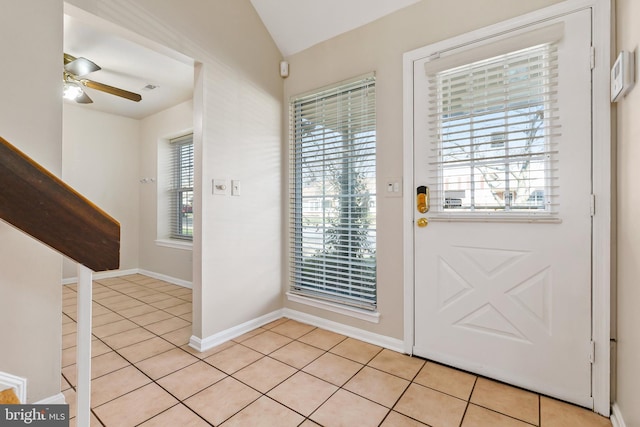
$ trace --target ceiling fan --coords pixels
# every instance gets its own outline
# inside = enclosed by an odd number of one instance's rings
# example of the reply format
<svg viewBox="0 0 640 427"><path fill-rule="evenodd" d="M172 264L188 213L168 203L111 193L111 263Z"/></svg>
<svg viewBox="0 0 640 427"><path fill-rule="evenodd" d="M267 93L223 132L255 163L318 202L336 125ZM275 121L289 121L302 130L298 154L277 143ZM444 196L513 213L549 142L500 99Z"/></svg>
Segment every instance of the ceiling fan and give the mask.
<svg viewBox="0 0 640 427"><path fill-rule="evenodd" d="M63 73L64 83L64 98L75 100L78 103L87 104L93 102L90 97L86 94L82 87L86 87L138 102L142 99L141 95L122 89L108 85L84 78L84 76L90 73L102 69L97 64L83 57L76 58L68 54L64 53L64 69Z"/></svg>

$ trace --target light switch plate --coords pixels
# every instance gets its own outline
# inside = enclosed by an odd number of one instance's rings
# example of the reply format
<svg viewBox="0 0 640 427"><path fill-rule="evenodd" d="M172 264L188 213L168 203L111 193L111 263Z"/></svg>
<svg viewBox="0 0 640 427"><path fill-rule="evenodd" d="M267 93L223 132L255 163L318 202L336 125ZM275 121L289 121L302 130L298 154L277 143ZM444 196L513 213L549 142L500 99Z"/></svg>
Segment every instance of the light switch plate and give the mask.
<svg viewBox="0 0 640 427"><path fill-rule="evenodd" d="M383 191L384 197L401 197L403 193L402 188L402 179L399 177L389 177L385 179L385 186Z"/></svg>
<svg viewBox="0 0 640 427"><path fill-rule="evenodd" d="M240 180L231 180L231 195L234 196L240 196L241 190Z"/></svg>

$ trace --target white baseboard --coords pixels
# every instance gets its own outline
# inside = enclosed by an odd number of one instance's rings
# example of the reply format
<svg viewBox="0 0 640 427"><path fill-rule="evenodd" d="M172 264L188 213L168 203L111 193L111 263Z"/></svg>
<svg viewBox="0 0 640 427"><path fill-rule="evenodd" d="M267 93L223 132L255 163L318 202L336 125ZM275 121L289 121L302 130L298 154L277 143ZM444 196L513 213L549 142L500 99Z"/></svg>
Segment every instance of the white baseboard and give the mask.
<svg viewBox="0 0 640 427"><path fill-rule="evenodd" d="M392 350L397 352L404 353L404 341L386 336L374 333L312 315L287 308L283 308L283 316L337 333L372 344Z"/></svg>
<svg viewBox="0 0 640 427"><path fill-rule="evenodd" d="M613 403L612 407L611 408L611 415L610 419L613 427L626 427L626 424L623 417L619 407L617 403Z"/></svg>
<svg viewBox="0 0 640 427"><path fill-rule="evenodd" d="M189 346L201 352L206 351L214 347L219 345L268 323L283 317L282 309L280 309L257 318L225 330L210 336L202 339L193 335L190 339Z"/></svg>
<svg viewBox="0 0 640 427"><path fill-rule="evenodd" d="M58 404L67 404L65 397L63 393L59 393L55 395L41 400L34 403L37 404L53 405Z"/></svg>
<svg viewBox="0 0 640 427"><path fill-rule="evenodd" d="M191 289L192 287L192 282L157 273L142 269L129 269L127 270L117 270L102 272L97 272L93 274L93 279L98 280L108 278L112 278L136 274L141 274L176 285ZM62 285L68 285L77 283L77 277L72 277L70 278L66 278L62 280Z"/></svg>
<svg viewBox="0 0 640 427"><path fill-rule="evenodd" d="M21 404L27 404L27 379L2 372L0 372L0 391L12 387ZM64 393L59 393L55 395L33 403L35 404L66 404Z"/></svg>
<svg viewBox="0 0 640 427"><path fill-rule="evenodd" d="M374 333L287 308L283 308L205 338L192 336L189 343L191 347L201 352L205 351L279 318L284 316L292 319L357 339L395 351L404 353L404 344L402 340ZM191 289L193 283L143 269L133 269L129 270L118 270L93 274L95 279L109 278L135 274L141 274ZM76 283L76 278L64 279L63 284Z"/></svg>
<svg viewBox="0 0 640 427"><path fill-rule="evenodd" d="M22 404L26 403L27 399L27 379L6 373L0 371L0 391L10 388L13 388L14 392Z"/></svg>
<svg viewBox="0 0 640 427"><path fill-rule="evenodd" d="M284 308L220 332L202 339L193 335L190 339L189 346L201 352L203 352L277 319L285 317L318 327L395 351L404 353L404 341L366 331L361 329L349 326L297 311L286 308Z"/></svg>
<svg viewBox="0 0 640 427"><path fill-rule="evenodd" d="M192 282L176 278L166 275L149 271L142 269L138 269L137 273L151 277L156 279L161 280L177 285L187 288L192 289Z"/></svg>
<svg viewBox="0 0 640 427"><path fill-rule="evenodd" d="M100 272L95 272L92 276L94 280L104 279L109 278L113 278L127 275L136 274L140 271L137 269L129 269L127 270L116 270ZM64 278L61 283L64 285L74 284L77 283L77 277L72 277L68 278Z"/></svg>

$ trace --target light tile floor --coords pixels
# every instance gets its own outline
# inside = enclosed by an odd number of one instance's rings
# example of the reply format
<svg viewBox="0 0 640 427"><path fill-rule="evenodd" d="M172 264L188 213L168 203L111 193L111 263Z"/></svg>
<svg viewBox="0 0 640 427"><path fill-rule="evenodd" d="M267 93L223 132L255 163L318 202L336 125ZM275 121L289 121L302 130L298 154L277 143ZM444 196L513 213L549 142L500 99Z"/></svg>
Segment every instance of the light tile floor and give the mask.
<svg viewBox="0 0 640 427"><path fill-rule="evenodd" d="M415 426L448 427L611 427L609 420L584 409L428 361L411 357L325 330L284 318L277 320L201 354L187 346L191 333L191 290L141 275L128 276L94 281L92 364L92 426L124 427L131 426L296 426L377 426L392 427ZM61 386L75 416L75 352L76 286L68 285L63 290L63 345Z"/></svg>

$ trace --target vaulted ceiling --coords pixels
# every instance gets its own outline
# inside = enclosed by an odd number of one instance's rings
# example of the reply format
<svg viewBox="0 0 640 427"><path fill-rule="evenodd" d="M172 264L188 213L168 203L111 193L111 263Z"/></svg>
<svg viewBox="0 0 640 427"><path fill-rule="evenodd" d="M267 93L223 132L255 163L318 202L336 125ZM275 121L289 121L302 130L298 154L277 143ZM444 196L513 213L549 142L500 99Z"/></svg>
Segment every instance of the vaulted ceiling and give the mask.
<svg viewBox="0 0 640 427"><path fill-rule="evenodd" d="M415 3L421 0L250 0L281 52L285 58L321 42L376 20L386 15Z"/></svg>

